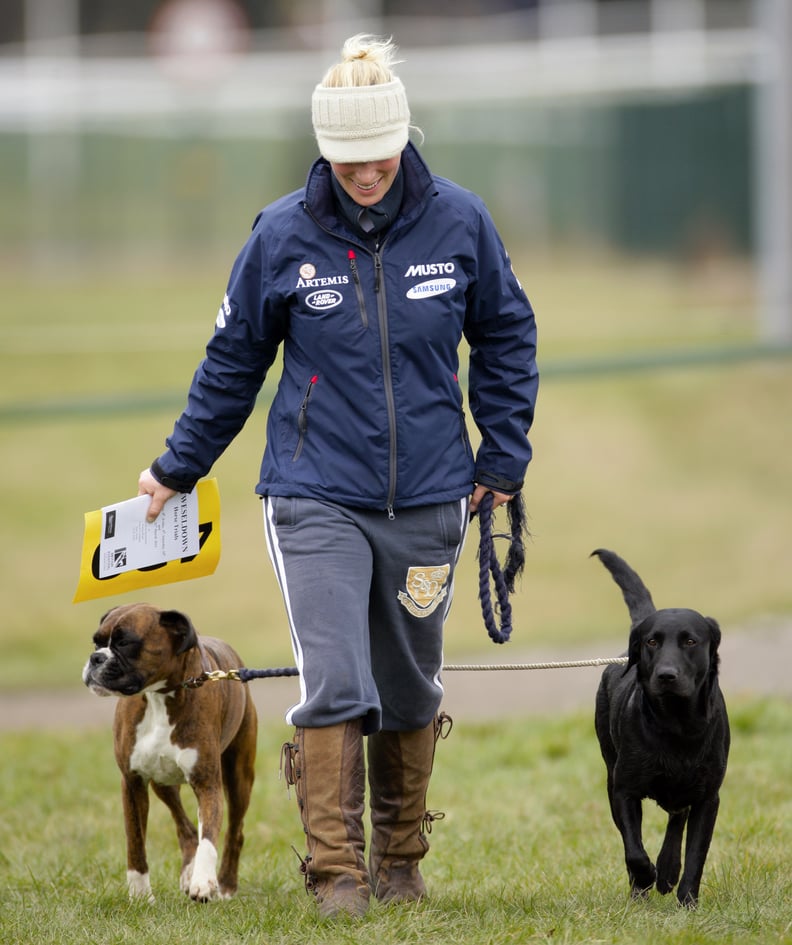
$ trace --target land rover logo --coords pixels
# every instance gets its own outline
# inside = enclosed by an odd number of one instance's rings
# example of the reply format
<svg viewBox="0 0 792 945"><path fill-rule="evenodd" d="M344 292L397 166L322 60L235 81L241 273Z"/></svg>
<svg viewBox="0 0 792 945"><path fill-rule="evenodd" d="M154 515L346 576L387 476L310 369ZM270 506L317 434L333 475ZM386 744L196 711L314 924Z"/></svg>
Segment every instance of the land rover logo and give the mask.
<svg viewBox="0 0 792 945"><path fill-rule="evenodd" d="M343 296L338 292L334 290L322 289L311 293L307 295L305 300L307 305L314 310L321 311L333 308L342 302Z"/></svg>

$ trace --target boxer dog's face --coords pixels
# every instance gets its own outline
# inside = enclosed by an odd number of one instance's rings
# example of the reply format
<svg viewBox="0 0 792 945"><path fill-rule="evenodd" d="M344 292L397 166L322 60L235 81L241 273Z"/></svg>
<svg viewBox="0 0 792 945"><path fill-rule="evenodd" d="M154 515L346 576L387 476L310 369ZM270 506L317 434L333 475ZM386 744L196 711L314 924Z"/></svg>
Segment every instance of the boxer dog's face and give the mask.
<svg viewBox="0 0 792 945"><path fill-rule="evenodd" d="M148 604L132 604L113 609L102 617L99 628L93 636L94 649L83 670L83 681L96 695L134 695L165 681L173 669L178 656L197 644L196 632L190 620L178 611L162 611Z"/></svg>

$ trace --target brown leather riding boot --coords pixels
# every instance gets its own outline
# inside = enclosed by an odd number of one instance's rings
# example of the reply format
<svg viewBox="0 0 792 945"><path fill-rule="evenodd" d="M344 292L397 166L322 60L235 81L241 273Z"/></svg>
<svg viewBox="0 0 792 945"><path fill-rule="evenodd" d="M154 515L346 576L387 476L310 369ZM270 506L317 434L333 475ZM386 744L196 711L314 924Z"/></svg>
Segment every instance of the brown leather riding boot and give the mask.
<svg viewBox="0 0 792 945"><path fill-rule="evenodd" d="M426 728L410 732L382 731L368 736L368 773L372 827L369 869L372 890L377 899L383 902L399 902L418 901L426 895L426 886L417 865L430 847L425 833L430 832L432 821L443 816L441 812L429 812L426 808L426 796L433 765L436 742L441 737L446 738L452 726L451 718L442 713Z"/></svg>
<svg viewBox="0 0 792 945"><path fill-rule="evenodd" d="M296 728L294 743L284 744L284 758L287 782L294 785L307 842L308 853L302 865L307 891L315 896L320 917L329 918L342 915L362 917L368 909L370 891L364 856L365 842L363 820L365 785L362 726L361 719L322 728Z"/></svg>

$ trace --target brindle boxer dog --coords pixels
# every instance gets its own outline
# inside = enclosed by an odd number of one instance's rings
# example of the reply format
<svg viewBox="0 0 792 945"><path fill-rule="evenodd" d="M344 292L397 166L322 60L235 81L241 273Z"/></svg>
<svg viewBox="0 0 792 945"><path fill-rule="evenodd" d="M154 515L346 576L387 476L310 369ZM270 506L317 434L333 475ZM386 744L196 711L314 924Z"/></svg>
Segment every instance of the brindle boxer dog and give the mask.
<svg viewBox="0 0 792 945"><path fill-rule="evenodd" d="M127 846L127 884L130 897L153 900L145 843L149 803L148 784L169 809L175 823L182 856L180 887L191 899L202 902L231 896L237 891L239 858L243 844L243 820L248 807L253 783L257 733L257 714L247 686L236 681L212 682L197 689L184 688L181 683L208 670L239 668L243 664L230 645L211 637L199 637L188 616L174 610L162 611L148 604L132 604L115 608L103 616L93 639L95 647L83 670L83 682L100 696L119 696L114 719L115 757L122 774L122 796ZM180 799L180 784L189 783L198 801L198 830L187 815ZM228 819L222 861L217 871L218 841L222 823L224 790L228 806Z"/></svg>

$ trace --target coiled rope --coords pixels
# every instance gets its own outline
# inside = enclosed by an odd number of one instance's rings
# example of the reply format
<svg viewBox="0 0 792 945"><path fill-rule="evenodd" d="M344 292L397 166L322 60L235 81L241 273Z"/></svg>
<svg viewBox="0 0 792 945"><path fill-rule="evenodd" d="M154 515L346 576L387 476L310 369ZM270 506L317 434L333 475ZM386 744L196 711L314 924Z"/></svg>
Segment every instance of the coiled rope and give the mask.
<svg viewBox="0 0 792 945"><path fill-rule="evenodd" d="M525 561L525 542L528 536L524 503L521 493L516 494L506 505L510 534L493 534L493 495L488 491L482 498L478 508L480 534L478 555L479 563L479 595L485 627L492 641L499 644L507 643L512 633L512 609L509 597L514 591L515 580L523 573ZM494 538L509 538L509 546L503 569L499 563L494 544ZM493 585L497 596L496 605L492 604L492 589Z"/></svg>

